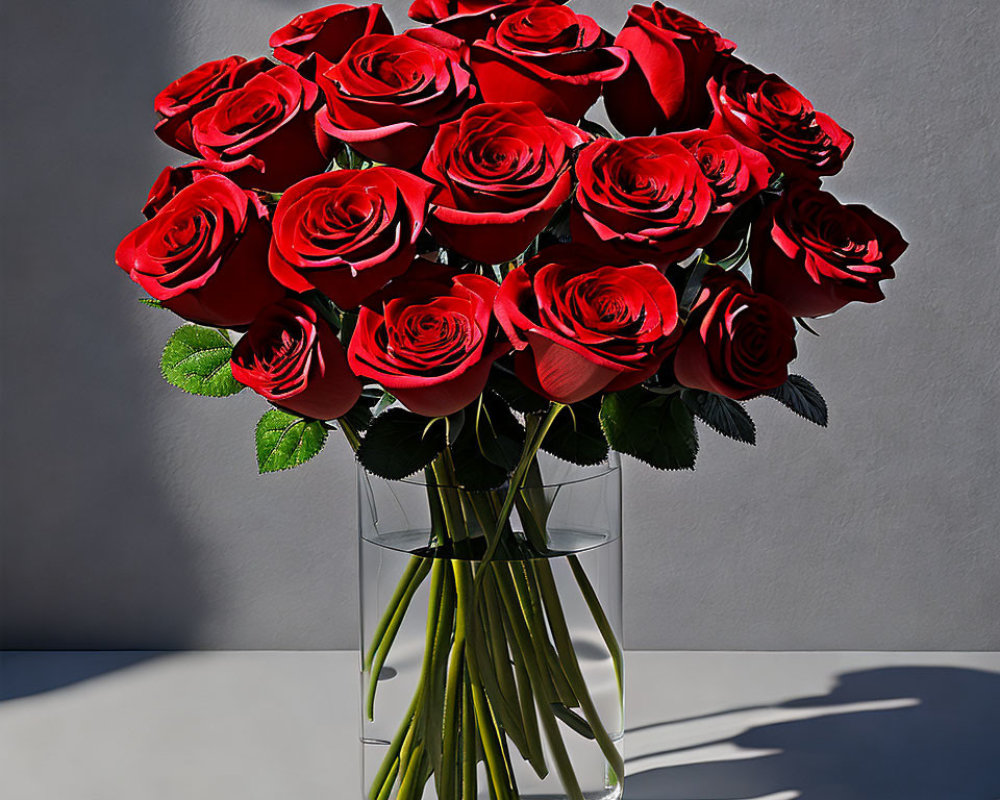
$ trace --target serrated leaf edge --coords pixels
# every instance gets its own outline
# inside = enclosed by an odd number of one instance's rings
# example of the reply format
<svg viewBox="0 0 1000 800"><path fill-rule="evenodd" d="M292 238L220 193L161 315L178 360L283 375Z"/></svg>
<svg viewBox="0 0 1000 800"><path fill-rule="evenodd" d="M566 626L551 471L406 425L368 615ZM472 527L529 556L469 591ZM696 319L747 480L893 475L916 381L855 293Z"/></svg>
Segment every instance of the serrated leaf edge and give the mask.
<svg viewBox="0 0 1000 800"><path fill-rule="evenodd" d="M328 431L320 425L322 436L319 448L300 460L296 460L285 465L268 468L264 468L277 450L289 430L299 424L303 424L303 432L308 425L317 421L298 417L294 418L292 422L285 426L280 432L274 446L262 463L260 449L260 438L261 428L267 418L274 414L287 415L287 413L277 409L271 409L262 416L255 427L255 440L259 474L266 474L288 470L304 464L316 456L322 449L328 439ZM293 451L294 454L298 449L298 445ZM301 435L298 440L301 444Z"/></svg>

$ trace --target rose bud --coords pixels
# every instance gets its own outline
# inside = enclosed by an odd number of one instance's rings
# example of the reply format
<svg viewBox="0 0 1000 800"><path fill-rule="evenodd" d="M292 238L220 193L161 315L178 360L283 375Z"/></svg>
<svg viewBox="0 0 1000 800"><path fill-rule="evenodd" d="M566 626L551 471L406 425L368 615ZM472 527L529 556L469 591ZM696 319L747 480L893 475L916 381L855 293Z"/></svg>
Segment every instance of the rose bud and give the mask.
<svg viewBox="0 0 1000 800"><path fill-rule="evenodd" d="M374 33L393 34L392 26L379 4L357 7L345 4L334 4L300 14L270 36L269 43L276 60L297 67L310 55L315 53L333 62L337 62L357 39Z"/></svg>
<svg viewBox="0 0 1000 800"><path fill-rule="evenodd" d="M813 317L832 313L852 301L875 303L885 298L878 282L894 277L893 263L908 248L898 229L863 205L842 205L836 198L809 185L795 184L779 199L767 206L753 225L750 254L755 289L776 299L794 316Z"/></svg>
<svg viewBox="0 0 1000 800"><path fill-rule="evenodd" d="M611 392L637 385L654 374L675 344L679 333L676 292L668 280L653 265L607 266L595 261L579 246L558 245L545 249L525 265L507 274L497 298L496 316L516 350L515 370L522 383L555 402L574 403L602 391Z"/></svg>
<svg viewBox="0 0 1000 800"><path fill-rule="evenodd" d="M161 118L154 130L158 137L167 144L192 155L198 154L191 136L191 122L195 114L211 105L216 98L225 92L242 86L252 77L270 68L272 64L267 58L260 58L249 62L241 56L231 56L224 59L208 62L175 80L159 93L154 100L154 110Z"/></svg>
<svg viewBox="0 0 1000 800"><path fill-rule="evenodd" d="M168 309L193 322L222 327L237 327L250 323L261 309L284 296L285 291L273 278L267 268L269 229L266 210L253 193L245 191L223 175L212 175L201 178L179 192L153 217L127 235L116 249L115 261L138 284Z"/></svg>
<svg viewBox="0 0 1000 800"><path fill-rule="evenodd" d="M395 168L375 167L367 170L342 170L325 173L300 181L283 194L274 212L273 235L269 257L271 272L279 282L296 292L318 289L343 309L353 308L407 269L416 257L416 242L423 228L432 186L424 180Z"/></svg>
<svg viewBox="0 0 1000 800"><path fill-rule="evenodd" d="M695 157L687 148L669 136L631 138L621 141L600 139L582 149L576 161L577 186L569 223L573 240L591 248L609 263L645 261L659 265L666 265L685 258L712 239L721 224L713 214L715 203L713 188Z"/></svg>
<svg viewBox="0 0 1000 800"><path fill-rule="evenodd" d="M391 284L381 298L381 303L362 307L348 350L348 360L355 374L376 381L414 413L430 417L450 415L470 404L484 389L492 363L511 349L509 343L495 332L491 324L493 304L499 287L494 281L476 274L463 274L425 262L417 262L406 275Z"/></svg>
<svg viewBox="0 0 1000 800"><path fill-rule="evenodd" d="M673 371L677 382L685 387L713 392L736 400L744 400L782 385L788 378L787 364L796 357L794 321L781 304L764 295L754 293L748 281L739 273L715 269L706 276L687 321L673 361Z"/></svg>
<svg viewBox="0 0 1000 800"><path fill-rule="evenodd" d="M411 19L431 25L469 42L485 37L488 30L505 17L530 5L547 2L549 0L416 0L411 4L408 14Z"/></svg>
<svg viewBox="0 0 1000 800"><path fill-rule="evenodd" d="M536 3L505 17L497 27L489 30L484 39L474 42L471 48L470 65L486 102L530 101L535 103L546 115L572 123L577 123L600 96L602 85L622 75L628 64L628 51L612 45L611 37L590 17L577 14L567 7L550 3Z"/></svg>
<svg viewBox="0 0 1000 800"><path fill-rule="evenodd" d="M705 84L716 69L722 55L733 52L735 45L697 20L655 1L651 6L636 5L630 10L626 24L615 40L615 44L628 50L631 55L631 63L625 74L603 88L609 118L617 129L627 136L648 135L655 129L661 132L702 127L712 108Z"/></svg>
<svg viewBox="0 0 1000 800"><path fill-rule="evenodd" d="M776 168L788 176L811 179L835 174L840 171L853 146L854 137L826 115L815 111L809 100L778 76L768 74L731 57L720 77L710 79L708 87L715 114L710 128L713 132L728 133L747 145L764 153Z"/></svg>
<svg viewBox="0 0 1000 800"><path fill-rule="evenodd" d="M310 306L296 299L287 298L264 309L234 348L231 363L232 374L238 381L282 408L304 417L325 420L341 417L351 409L360 397L362 386L348 366L343 346L331 326Z"/></svg>
<svg viewBox="0 0 1000 800"><path fill-rule="evenodd" d="M194 163L176 167L169 166L163 169L152 186L142 210L143 215L148 219L152 219L159 210L181 190L195 181L205 176L219 174L211 170Z"/></svg>
<svg viewBox="0 0 1000 800"><path fill-rule="evenodd" d="M336 65L319 60L317 80L326 96L326 105L317 118L317 126L327 135L344 142L371 160L403 168L418 167L426 154L440 125L457 118L475 96L476 89L463 62L463 42L440 31L424 29L393 36L377 34L359 39Z"/></svg>
<svg viewBox="0 0 1000 800"><path fill-rule="evenodd" d="M572 190L571 151L591 138L573 125L545 117L533 103L503 103L473 106L459 120L442 126L422 169L425 176L440 185L432 199L432 219L429 225L438 242L477 262L495 264L508 261L521 254L551 220L557 208L568 198Z"/></svg>
<svg viewBox="0 0 1000 800"><path fill-rule="evenodd" d="M279 65L248 80L244 86L221 95L212 106L196 114L192 122L192 138L205 166L226 173L241 186L268 191L281 191L299 179L324 170L329 158L321 151L314 128L315 112L321 102L317 86L286 65Z"/></svg>

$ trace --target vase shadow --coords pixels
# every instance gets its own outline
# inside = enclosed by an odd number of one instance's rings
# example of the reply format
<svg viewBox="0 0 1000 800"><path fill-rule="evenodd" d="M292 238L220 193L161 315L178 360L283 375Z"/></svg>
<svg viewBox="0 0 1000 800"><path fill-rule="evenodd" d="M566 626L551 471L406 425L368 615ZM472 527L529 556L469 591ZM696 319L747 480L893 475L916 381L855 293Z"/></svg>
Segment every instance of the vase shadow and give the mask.
<svg viewBox="0 0 1000 800"><path fill-rule="evenodd" d="M766 708L738 709L719 715L750 712L795 719L757 725L729 738L699 744L697 748L678 748L644 755L635 761L666 760L671 765L640 769L626 779L626 797L630 800L794 800L998 800L1000 789L1000 675L974 669L914 666L873 669L842 674L833 690L827 695L801 698ZM706 745L726 755L721 760L707 759ZM687 764L685 751L694 758ZM683 721L663 722L664 727Z"/></svg>

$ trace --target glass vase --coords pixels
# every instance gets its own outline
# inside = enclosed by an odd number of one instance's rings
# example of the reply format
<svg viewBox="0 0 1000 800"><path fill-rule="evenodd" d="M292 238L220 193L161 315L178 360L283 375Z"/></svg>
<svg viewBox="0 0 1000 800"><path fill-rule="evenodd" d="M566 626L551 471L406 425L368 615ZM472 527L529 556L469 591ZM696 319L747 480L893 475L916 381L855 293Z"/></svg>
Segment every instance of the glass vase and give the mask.
<svg viewBox="0 0 1000 800"><path fill-rule="evenodd" d="M371 800L471 800L484 797L500 800L614 800L622 796L623 764L621 473L617 455L591 468L575 466L540 454L519 481L491 490L468 489L443 455L422 474L403 480L384 480L358 467L362 659L361 681L363 776L362 797Z"/></svg>

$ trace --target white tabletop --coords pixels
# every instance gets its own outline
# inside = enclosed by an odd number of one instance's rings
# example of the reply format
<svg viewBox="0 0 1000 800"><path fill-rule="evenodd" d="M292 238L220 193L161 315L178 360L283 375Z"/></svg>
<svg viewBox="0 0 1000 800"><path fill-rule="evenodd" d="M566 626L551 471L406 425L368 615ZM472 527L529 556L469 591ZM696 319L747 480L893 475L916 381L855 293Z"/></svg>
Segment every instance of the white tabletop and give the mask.
<svg viewBox="0 0 1000 800"><path fill-rule="evenodd" d="M998 800L1000 796L1000 653L834 653L634 652L627 655L627 800ZM0 796L6 800L361 800L357 745L357 655L349 652L202 652L198 653L0 653Z"/></svg>

